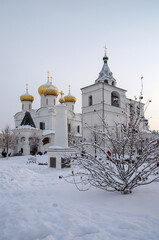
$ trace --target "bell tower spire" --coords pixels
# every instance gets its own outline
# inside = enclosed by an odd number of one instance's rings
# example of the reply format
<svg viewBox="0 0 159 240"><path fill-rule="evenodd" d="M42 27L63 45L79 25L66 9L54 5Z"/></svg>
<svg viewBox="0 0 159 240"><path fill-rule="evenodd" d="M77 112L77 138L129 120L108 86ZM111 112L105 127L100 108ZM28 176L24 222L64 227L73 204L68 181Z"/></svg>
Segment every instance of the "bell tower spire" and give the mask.
<svg viewBox="0 0 159 240"><path fill-rule="evenodd" d="M116 86L116 81L113 76L112 72L110 70L107 62L108 60L107 54L106 50L107 50L106 46L104 46L104 55L103 59L104 63L101 71L99 74L99 76L95 81L95 83L104 82L102 83L107 83L107 84Z"/></svg>

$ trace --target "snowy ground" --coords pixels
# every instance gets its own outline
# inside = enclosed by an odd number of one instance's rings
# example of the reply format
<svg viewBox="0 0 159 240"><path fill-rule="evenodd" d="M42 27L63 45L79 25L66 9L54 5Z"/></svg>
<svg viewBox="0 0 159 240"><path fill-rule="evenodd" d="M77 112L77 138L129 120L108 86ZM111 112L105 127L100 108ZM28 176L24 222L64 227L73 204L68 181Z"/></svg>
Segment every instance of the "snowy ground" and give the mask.
<svg viewBox="0 0 159 240"><path fill-rule="evenodd" d="M119 193L109 193L98 189L92 188L86 192L81 192L77 190L75 186L67 183L63 179L59 179L59 175L66 174L70 170L63 170L59 171L55 169L51 169L46 166L41 166L34 163L26 164L28 157L14 157L7 159L0 158L0 240L126 240L159 240L159 183L154 183L150 185L138 188L130 195L122 195ZM46 162L46 156L37 156L42 161Z"/></svg>

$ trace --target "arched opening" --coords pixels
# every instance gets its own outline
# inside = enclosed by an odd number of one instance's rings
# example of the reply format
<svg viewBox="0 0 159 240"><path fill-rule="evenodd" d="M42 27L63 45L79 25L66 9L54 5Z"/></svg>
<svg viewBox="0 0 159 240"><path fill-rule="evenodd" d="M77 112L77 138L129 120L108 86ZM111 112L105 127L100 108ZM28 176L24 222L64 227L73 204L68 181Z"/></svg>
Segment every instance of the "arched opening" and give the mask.
<svg viewBox="0 0 159 240"><path fill-rule="evenodd" d="M45 137L43 140L43 145L50 143L50 138L49 137Z"/></svg>
<svg viewBox="0 0 159 240"><path fill-rule="evenodd" d="M114 91L111 93L111 105L117 107L121 106L120 105L120 98L119 93L118 93Z"/></svg>
<svg viewBox="0 0 159 240"><path fill-rule="evenodd" d="M93 105L93 99L91 94L88 99L88 105L91 106Z"/></svg>
<svg viewBox="0 0 159 240"><path fill-rule="evenodd" d="M25 137L22 137L21 140L22 144L25 140Z"/></svg>

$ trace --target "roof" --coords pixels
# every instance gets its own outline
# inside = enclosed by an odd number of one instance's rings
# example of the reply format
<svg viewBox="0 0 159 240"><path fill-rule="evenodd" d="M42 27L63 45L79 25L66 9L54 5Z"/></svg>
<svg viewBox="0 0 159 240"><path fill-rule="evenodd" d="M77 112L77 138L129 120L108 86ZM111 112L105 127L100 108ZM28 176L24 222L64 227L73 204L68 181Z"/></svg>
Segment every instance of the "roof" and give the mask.
<svg viewBox="0 0 159 240"><path fill-rule="evenodd" d="M104 82L105 80L113 82L117 82L116 81L113 77L113 75L109 68L108 64L107 63L108 57L106 56L104 56L103 61L104 59L104 63L102 69L99 74L99 76L96 80L95 83L100 82Z"/></svg>
<svg viewBox="0 0 159 240"><path fill-rule="evenodd" d="M31 116L30 112L26 111L25 115L20 125L22 126L27 125L32 126L30 127L36 128L35 124Z"/></svg>

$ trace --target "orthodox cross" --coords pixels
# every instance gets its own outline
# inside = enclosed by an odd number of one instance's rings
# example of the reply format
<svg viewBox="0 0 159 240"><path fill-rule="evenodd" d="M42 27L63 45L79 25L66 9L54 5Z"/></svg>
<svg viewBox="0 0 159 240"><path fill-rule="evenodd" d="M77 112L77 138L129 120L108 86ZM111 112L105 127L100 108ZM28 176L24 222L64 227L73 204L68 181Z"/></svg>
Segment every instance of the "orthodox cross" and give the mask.
<svg viewBox="0 0 159 240"><path fill-rule="evenodd" d="M52 75L50 78L50 82L52 85Z"/></svg>
<svg viewBox="0 0 159 240"><path fill-rule="evenodd" d="M60 93L61 95L61 97L62 99L64 94L62 90Z"/></svg>
<svg viewBox="0 0 159 240"><path fill-rule="evenodd" d="M49 80L49 71L47 72L48 76L48 82Z"/></svg>
<svg viewBox="0 0 159 240"><path fill-rule="evenodd" d="M104 49L105 53L105 57L106 55L106 51L107 49L105 45L104 47L105 51Z"/></svg>
<svg viewBox="0 0 159 240"><path fill-rule="evenodd" d="M28 84L26 84L26 92L28 92Z"/></svg>

